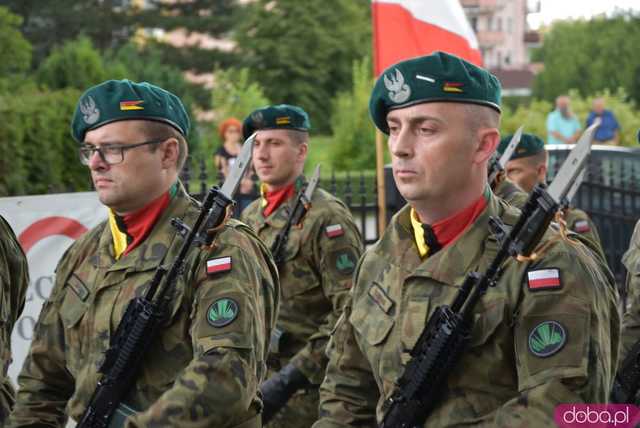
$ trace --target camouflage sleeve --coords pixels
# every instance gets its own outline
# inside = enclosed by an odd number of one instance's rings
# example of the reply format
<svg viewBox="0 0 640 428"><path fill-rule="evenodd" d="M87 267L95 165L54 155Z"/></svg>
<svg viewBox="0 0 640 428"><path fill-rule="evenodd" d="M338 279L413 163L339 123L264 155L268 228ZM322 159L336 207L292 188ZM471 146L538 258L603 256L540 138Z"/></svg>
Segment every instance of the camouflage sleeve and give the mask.
<svg viewBox="0 0 640 428"><path fill-rule="evenodd" d="M628 250L623 256L622 261L627 271L626 287L627 291L627 306L623 316L622 350L621 351L621 363L634 344L640 340L640 220L636 225Z"/></svg>
<svg viewBox="0 0 640 428"><path fill-rule="evenodd" d="M321 280L322 289L331 306L327 316L316 332L312 334L304 347L292 358L292 362L307 378L312 384L320 384L323 378L327 361L325 351L329 336L348 298L348 293L352 283L352 276L363 249L362 239L359 232L350 215L343 207L331 212L332 215L319 222L315 234L316 238L313 243L313 255Z"/></svg>
<svg viewBox="0 0 640 428"><path fill-rule="evenodd" d="M34 335L26 358L18 378L18 390L15 406L10 416L8 426L13 427L33 426L46 427L63 427L67 418L65 411L66 403L73 394L75 381L66 368L65 361L65 349L64 328L59 313L59 308L64 294L63 289L71 263L70 256L72 246L63 256L56 270L56 280L50 296L44 304L34 331Z"/></svg>
<svg viewBox="0 0 640 428"><path fill-rule="evenodd" d="M12 230L6 221L0 216L0 425L2 425L13 405L15 393L11 381L6 375L11 359L11 332L24 307L26 293L29 281L28 268L26 258Z"/></svg>
<svg viewBox="0 0 640 428"><path fill-rule="evenodd" d="M145 411L130 417L127 421L126 427L171 426L210 427L232 427L246 422L256 424L261 404L257 397L257 387L264 377L267 339L272 321L270 315L273 297L271 290L277 288L277 277L272 276L270 265L256 243L238 233L219 243L211 254L201 256L191 273L191 282L196 288L191 314L191 326L189 332L192 341L194 353L192 361L178 376L172 387Z"/></svg>
<svg viewBox="0 0 640 428"><path fill-rule="evenodd" d="M348 303L337 322L327 347L327 354L329 358L325 377L320 387L319 419L312 428L332 428L358 426L376 426L376 405L379 398L379 390L372 373L370 365L360 350L355 337L353 327L350 322L351 307Z"/></svg>
<svg viewBox="0 0 640 428"><path fill-rule="evenodd" d="M529 267L524 274L520 303L514 315L514 359L517 373L519 396L505 403L495 414L495 427L554 426L554 410L557 405L563 403L607 403L615 372L619 341L619 321L616 293L612 277L607 269L595 260L581 243L572 245L564 244L553 246L543 259ZM521 282L513 273L507 280Z"/></svg>

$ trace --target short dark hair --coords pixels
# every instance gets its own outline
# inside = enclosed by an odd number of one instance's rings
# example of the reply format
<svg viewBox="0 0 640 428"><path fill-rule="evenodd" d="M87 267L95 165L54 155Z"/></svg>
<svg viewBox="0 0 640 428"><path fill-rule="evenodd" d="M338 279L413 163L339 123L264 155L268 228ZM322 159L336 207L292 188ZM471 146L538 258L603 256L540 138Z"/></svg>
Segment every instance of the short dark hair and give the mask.
<svg viewBox="0 0 640 428"><path fill-rule="evenodd" d="M165 140L171 138L175 138L178 142L178 147L179 149L176 167L178 172L180 172L184 166L188 153L188 144L184 136L174 127L165 123L157 121L145 120L141 122L142 126L142 130L148 139L153 140ZM151 145L151 150L155 151L157 147L156 145Z"/></svg>

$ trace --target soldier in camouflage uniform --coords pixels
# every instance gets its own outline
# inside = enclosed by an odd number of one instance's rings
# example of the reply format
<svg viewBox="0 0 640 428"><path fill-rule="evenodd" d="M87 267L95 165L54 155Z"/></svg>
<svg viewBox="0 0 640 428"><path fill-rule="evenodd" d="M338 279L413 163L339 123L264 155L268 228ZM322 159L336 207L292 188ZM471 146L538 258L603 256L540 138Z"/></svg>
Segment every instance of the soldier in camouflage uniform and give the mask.
<svg viewBox="0 0 640 428"><path fill-rule="evenodd" d="M376 126L388 135L395 182L409 204L395 215L380 240L364 254L355 272L351 304L345 308L328 345L330 359L325 379L321 387L320 418L313 428L372 426L382 421L384 400L389 398L417 340L437 306L451 303L466 275L473 270L484 272L499 248L487 225L491 215L513 226L520 213L493 195L487 188L487 162L499 143L500 86L496 78L486 71L449 54L439 53L402 62L386 70L375 84L369 107ZM438 402L427 419L424 427L496 426L512 428L554 426L554 408L559 403L606 402L614 377L619 341L619 321L611 275L580 243L568 243L550 229L541 244L546 246L537 259L519 262L509 258L497 285L489 289L474 310L476 320L470 343L456 367L450 372Z"/></svg>
<svg viewBox="0 0 640 428"><path fill-rule="evenodd" d="M148 83L112 80L91 88L80 98L72 124L72 135L80 145L80 157L89 168L100 200L109 208L109 219L87 233L73 244L58 264L54 288L41 313L30 349L20 376L16 405L10 419L10 426L64 426L67 416L78 422L100 377L97 371L128 303L146 290L157 268L176 259L182 240L169 222L178 217L191 226L199 212L199 204L187 195L177 177L187 155L186 135L189 128L189 119L180 100L173 94ZM261 403L257 390L266 373L266 356L269 338L277 316L278 291L277 272L267 249L246 225L230 220L216 232L213 248L194 248L188 253L184 272L179 276L172 294L170 309L157 337L146 352L136 382L122 403L137 412L123 420L124 426L259 427Z"/></svg>
<svg viewBox="0 0 640 428"><path fill-rule="evenodd" d="M548 153L544 147L544 142L538 137L532 134L524 133L518 146L505 167L507 179L511 180L525 192L524 197L510 196L511 204L521 209L526 201L526 197L538 183L545 184L546 180L548 159ZM564 219L568 229L583 236L595 244L598 251L602 253L601 244L596 226L584 211L573 207L568 207L564 212ZM497 152L502 153L506 148L512 136L507 136L502 139ZM500 192L496 192L497 196L502 196Z"/></svg>
<svg viewBox="0 0 640 428"><path fill-rule="evenodd" d="M282 291L282 297L276 331L272 337L269 361L269 378L261 387L265 404L265 418L284 407L267 426L284 428L309 427L318 417L318 388L324 376L327 361L324 351L330 333L346 302L351 284L351 277L362 251L362 241L351 215L344 203L320 188L316 188L311 201L311 207L302 221L302 225L291 229L285 251L284 262L278 266ZM254 228L260 238L271 247L276 237L285 225L299 191L307 183L302 173L308 148L309 119L305 111L295 106L278 105L255 110L244 122L244 136L257 132L254 148L253 164L262 183L262 198L253 202L242 214L242 220Z"/></svg>
<svg viewBox="0 0 640 428"><path fill-rule="evenodd" d="M26 258L9 224L0 215L0 321L1 325L0 332L0 358L1 368L0 377L0 426L3 426L14 403L15 395L14 389L11 381L7 375L8 368L11 362L11 334L14 324L20 316L24 307L26 293L29 282L28 266Z"/></svg>
<svg viewBox="0 0 640 428"><path fill-rule="evenodd" d="M627 306L623 318L623 327L621 357L620 364L622 362L634 344L640 341L640 221L638 221L631 238L629 247L621 260L627 271L626 285L627 293Z"/></svg>

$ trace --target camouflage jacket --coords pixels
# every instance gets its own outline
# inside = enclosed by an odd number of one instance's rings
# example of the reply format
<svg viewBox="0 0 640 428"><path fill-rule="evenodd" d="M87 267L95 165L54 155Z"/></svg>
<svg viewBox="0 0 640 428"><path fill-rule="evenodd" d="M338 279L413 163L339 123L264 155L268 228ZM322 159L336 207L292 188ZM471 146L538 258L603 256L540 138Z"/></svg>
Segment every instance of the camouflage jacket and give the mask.
<svg viewBox="0 0 640 428"><path fill-rule="evenodd" d="M493 191L496 195L511 205L516 207L520 209L524 206L528 198L528 194L523 191L512 182L505 178L503 178L496 187Z"/></svg>
<svg viewBox="0 0 640 428"><path fill-rule="evenodd" d="M9 224L0 216L0 371L0 425L2 425L13 404L15 394L11 382L7 376L7 372L11 359L11 332L24 307L26 294L29 282L28 266L26 258Z"/></svg>
<svg viewBox="0 0 640 428"><path fill-rule="evenodd" d="M362 240L348 209L341 201L318 187L313 194L311 207L304 218L301 227L292 227L285 250L285 262L279 269L282 297L277 324L277 334L272 337L270 368L275 371L291 361L313 384L319 385L323 378L327 361L324 352L330 331L341 313L352 284L352 274L362 251ZM285 224L295 201L293 197L265 218L262 213L261 199L256 200L242 212L242 220L252 227L267 246L271 247L277 235Z"/></svg>
<svg viewBox="0 0 640 428"><path fill-rule="evenodd" d="M507 261L497 286L489 289L475 308L475 323L470 343L455 369L450 373L439 402L423 426L444 427L474 426L523 427L554 426L554 408L558 403L607 402L615 371L619 340L619 319L616 307L616 293L609 270L599 265L581 243L567 243L550 229L542 242L548 245L538 260L526 262ZM509 225L514 225L519 212L491 195L486 209L458 240L425 260L419 258L412 232L408 206L396 214L381 239L364 254L355 274L351 308L347 305L326 349L330 356L326 377L321 387L320 420L312 427L372 426L383 419L382 403L391 393L428 318L438 305L451 304L467 273L473 270L484 272L499 248L489 231L488 218L496 215Z"/></svg>
<svg viewBox="0 0 640 428"><path fill-rule="evenodd" d="M588 239L595 245L594 249L602 254L604 254L596 226L585 212L579 209L572 207L565 211L565 220L568 229ZM523 191L511 182L505 179L498 185L494 191L495 194L513 206L522 209L527 201L529 195Z"/></svg>
<svg viewBox="0 0 640 428"><path fill-rule="evenodd" d="M218 233L212 249L192 248L187 258L184 273L178 277L165 323L160 329L161 333L146 352L137 381L125 400L126 404L141 412L127 419L125 426L258 427L261 404L256 389L266 373L266 356L270 334L276 320L279 295L276 269L266 248L246 225L230 220ZM182 241L170 224L170 218L179 217L189 226L194 223L200 207L180 188L142 245L114 261L112 236L106 222L91 230L72 245L58 264L54 288L41 312L29 353L18 379L19 385L16 406L10 418L10 426L63 426L67 415L78 421L83 413L99 378L97 371L127 305L135 296L144 293L158 265L174 261Z"/></svg>
<svg viewBox="0 0 640 428"><path fill-rule="evenodd" d="M626 285L627 291L627 307L623 317L622 347L620 363L621 363L633 345L640 340L640 220L636 224L628 249L621 260L627 271Z"/></svg>

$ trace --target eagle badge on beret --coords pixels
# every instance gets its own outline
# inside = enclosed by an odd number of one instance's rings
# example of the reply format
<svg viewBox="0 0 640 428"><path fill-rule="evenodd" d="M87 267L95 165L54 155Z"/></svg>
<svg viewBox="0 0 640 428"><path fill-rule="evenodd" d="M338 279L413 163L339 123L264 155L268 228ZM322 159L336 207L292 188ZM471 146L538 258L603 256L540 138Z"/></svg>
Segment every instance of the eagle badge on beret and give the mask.
<svg viewBox="0 0 640 428"><path fill-rule="evenodd" d="M90 125L95 123L99 120L100 112L96 105L95 101L91 96L87 96L80 104L80 109L83 115L83 119L86 123Z"/></svg>
<svg viewBox="0 0 640 428"><path fill-rule="evenodd" d="M409 86L405 82L404 76L402 74L399 69L395 69L395 75L390 78L385 74L384 77L384 83L387 90L389 91L388 96L394 103L399 104L404 102L408 100L411 94L411 90Z"/></svg>
<svg viewBox="0 0 640 428"><path fill-rule="evenodd" d="M252 120L254 124L254 128L257 129L261 128L265 126L263 113L258 111L251 114L251 120Z"/></svg>

